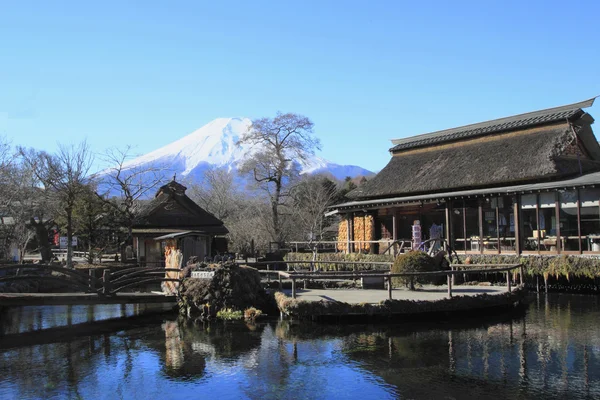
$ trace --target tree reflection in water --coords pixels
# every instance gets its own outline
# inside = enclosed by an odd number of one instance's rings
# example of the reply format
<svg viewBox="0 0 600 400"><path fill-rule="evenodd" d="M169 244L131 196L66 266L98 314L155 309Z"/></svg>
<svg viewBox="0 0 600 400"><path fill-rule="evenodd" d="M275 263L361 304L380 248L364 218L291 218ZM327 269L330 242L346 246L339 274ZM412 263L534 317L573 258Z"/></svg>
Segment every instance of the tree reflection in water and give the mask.
<svg viewBox="0 0 600 400"><path fill-rule="evenodd" d="M214 396L225 398L275 399L282 398L509 398L600 398L600 333L596 327L600 316L600 303L595 296L535 296L526 314L515 319L507 316L473 321L368 326L364 325L348 326L302 324L285 321L252 325L241 323L215 323L199 325L175 318L158 318L141 326L98 335L74 338L65 343L29 344L0 351L0 398L169 398L175 396L184 398L210 392ZM3 321L19 320L18 310L3 313ZM27 320L20 323L39 325L40 315L31 312Z"/></svg>

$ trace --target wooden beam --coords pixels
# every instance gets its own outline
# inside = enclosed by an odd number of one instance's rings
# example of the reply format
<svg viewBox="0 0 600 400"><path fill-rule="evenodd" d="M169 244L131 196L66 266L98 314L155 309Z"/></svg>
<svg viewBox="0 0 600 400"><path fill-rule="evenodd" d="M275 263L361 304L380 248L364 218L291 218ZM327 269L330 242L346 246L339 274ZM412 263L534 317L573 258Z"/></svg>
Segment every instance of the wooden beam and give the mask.
<svg viewBox="0 0 600 400"><path fill-rule="evenodd" d="M521 222L520 213L521 195L515 195L515 201L513 205L513 223L515 238L515 250L517 254L521 254L521 234L522 230L520 228L520 220ZM509 222L509 228L510 226L510 220Z"/></svg>

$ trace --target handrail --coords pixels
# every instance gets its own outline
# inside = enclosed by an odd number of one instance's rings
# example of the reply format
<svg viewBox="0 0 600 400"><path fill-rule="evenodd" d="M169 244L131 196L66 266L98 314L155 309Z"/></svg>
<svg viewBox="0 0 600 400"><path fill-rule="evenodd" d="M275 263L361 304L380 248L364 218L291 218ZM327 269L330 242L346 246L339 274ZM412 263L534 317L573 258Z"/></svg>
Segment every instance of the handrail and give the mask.
<svg viewBox="0 0 600 400"><path fill-rule="evenodd" d="M393 262L369 261L340 261L318 260L314 261L310 260L276 261L245 262L236 259L236 263L249 266L256 265L262 265L285 264L331 264L354 265L363 265L367 264L374 265L393 265Z"/></svg>
<svg viewBox="0 0 600 400"><path fill-rule="evenodd" d="M462 269L438 271L395 273L388 272L384 273L366 273L363 271L357 271L345 273L321 273L317 272L305 273L278 271L259 271L263 273L278 273L280 290L282 286L281 277L292 279L292 298L296 298L296 280L319 279L357 279L365 277L374 278L384 278L387 282L389 300L392 300L392 287L391 280L395 277L441 276L447 275L448 297L452 298L452 277L459 274L488 273L506 273L507 279L507 286L508 292L511 292L511 281L509 272L519 268L520 272L520 284L524 285L524 270L522 264L456 264L452 267L460 267L467 266L474 267L491 266L492 268L466 270Z"/></svg>

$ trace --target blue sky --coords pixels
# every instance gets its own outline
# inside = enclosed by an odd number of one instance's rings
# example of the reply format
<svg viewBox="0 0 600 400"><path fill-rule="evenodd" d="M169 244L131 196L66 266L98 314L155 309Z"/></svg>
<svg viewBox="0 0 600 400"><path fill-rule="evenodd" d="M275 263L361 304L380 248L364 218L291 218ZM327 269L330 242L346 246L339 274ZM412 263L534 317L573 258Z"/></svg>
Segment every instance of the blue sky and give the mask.
<svg viewBox="0 0 600 400"><path fill-rule="evenodd" d="M379 170L388 162L389 140L584 100L600 94L600 1L475 1L471 2L329 1L152 2L20 1L0 0L0 132L14 144L54 151L59 143L74 143L86 138L94 151L101 152L105 147L132 144L141 155L182 137L217 117L245 116L252 118L275 115L276 111L301 113L311 118L323 146L322 156L332 161ZM587 111L600 119L600 101Z"/></svg>

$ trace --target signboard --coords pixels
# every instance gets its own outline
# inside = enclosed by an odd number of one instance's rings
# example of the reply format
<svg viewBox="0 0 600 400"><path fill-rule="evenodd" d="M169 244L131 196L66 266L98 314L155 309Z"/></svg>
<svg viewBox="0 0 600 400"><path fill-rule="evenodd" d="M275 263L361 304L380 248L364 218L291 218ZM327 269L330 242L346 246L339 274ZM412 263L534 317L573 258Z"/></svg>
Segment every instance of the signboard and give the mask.
<svg viewBox="0 0 600 400"><path fill-rule="evenodd" d="M62 250L63 249L67 248L67 237L65 236L60 236L59 239L59 246ZM77 246L78 241L76 236L73 236L72 239L72 245L73 247Z"/></svg>
<svg viewBox="0 0 600 400"><path fill-rule="evenodd" d="M201 279L212 279L215 273L214 271L192 271L191 276L192 278Z"/></svg>

